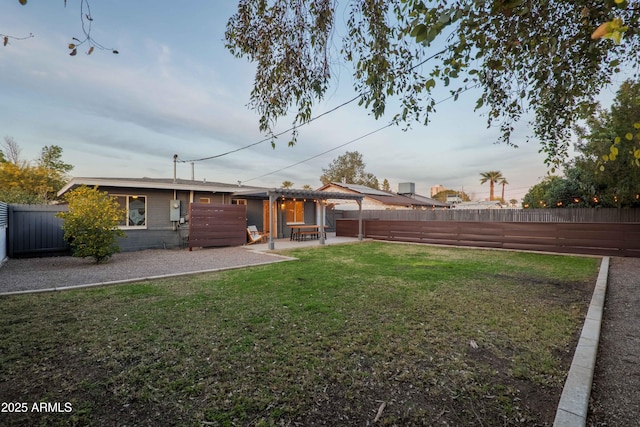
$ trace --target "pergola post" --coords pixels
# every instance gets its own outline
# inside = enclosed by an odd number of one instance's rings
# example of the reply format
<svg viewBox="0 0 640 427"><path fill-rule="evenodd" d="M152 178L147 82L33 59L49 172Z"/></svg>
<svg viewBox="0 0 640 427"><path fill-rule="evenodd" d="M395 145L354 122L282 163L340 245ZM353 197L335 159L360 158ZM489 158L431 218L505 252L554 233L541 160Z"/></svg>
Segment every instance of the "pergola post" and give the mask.
<svg viewBox="0 0 640 427"><path fill-rule="evenodd" d="M363 240L363 231L362 212L362 199L358 199L357 202L359 210L358 229L358 240Z"/></svg>
<svg viewBox="0 0 640 427"><path fill-rule="evenodd" d="M268 217L269 225L269 229L268 246L269 250L273 250L275 247L274 229L273 225L274 211L275 200L276 194L269 192L269 219Z"/></svg>
<svg viewBox="0 0 640 427"><path fill-rule="evenodd" d="M320 244L323 245L325 244L325 200L320 200L320 221L319 226L320 240Z"/></svg>

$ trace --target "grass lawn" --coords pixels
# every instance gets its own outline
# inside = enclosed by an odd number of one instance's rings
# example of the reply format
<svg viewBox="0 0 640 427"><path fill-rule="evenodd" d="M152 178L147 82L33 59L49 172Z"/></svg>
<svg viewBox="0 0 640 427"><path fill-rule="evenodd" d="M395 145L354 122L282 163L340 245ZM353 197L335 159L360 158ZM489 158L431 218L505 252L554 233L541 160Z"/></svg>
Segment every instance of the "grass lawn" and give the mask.
<svg viewBox="0 0 640 427"><path fill-rule="evenodd" d="M227 272L65 292L0 297L0 402L27 403L27 413L0 412L0 426L69 425L303 426L320 425L341 426L410 425L551 425L597 275L600 259L373 242L286 251L300 260ZM47 402L61 413L33 412L33 402Z"/></svg>

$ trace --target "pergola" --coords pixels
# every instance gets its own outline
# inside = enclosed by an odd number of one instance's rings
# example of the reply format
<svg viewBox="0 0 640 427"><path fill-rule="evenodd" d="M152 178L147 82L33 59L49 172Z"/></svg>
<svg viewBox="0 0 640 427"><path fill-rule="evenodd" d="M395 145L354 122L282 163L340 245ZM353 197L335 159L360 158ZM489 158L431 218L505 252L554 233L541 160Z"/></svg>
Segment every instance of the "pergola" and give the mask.
<svg viewBox="0 0 640 427"><path fill-rule="evenodd" d="M358 239L363 240L362 225L362 200L365 196L360 194L333 192L316 191L308 190L285 189L274 189L266 191L269 198L269 223L271 224L275 214L274 209L275 203L278 198L286 198L290 199L294 198L307 199L313 199L321 206L319 222L320 230L323 230L325 226L326 201L338 199L347 200L355 200L359 206L358 229ZM272 251L275 247L274 226L269 228L268 247ZM324 246L325 242L324 233L320 233L320 244Z"/></svg>

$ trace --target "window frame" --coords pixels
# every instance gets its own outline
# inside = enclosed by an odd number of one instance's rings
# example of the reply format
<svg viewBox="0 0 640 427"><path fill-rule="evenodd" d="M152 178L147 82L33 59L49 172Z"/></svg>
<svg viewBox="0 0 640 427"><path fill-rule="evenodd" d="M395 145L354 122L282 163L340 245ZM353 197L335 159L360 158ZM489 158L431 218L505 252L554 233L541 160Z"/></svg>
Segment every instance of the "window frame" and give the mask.
<svg viewBox="0 0 640 427"><path fill-rule="evenodd" d="M118 198L125 198L125 205L124 207L126 214L125 224L119 224L117 228L127 230L138 229L147 229L149 217L148 216L148 196L139 194L115 194L115 193L110 196L118 201ZM139 200L144 197L144 225L129 225L130 217L130 205L133 200ZM122 207L119 202L117 203Z"/></svg>
<svg viewBox="0 0 640 427"><path fill-rule="evenodd" d="M296 225L305 224L304 216L305 206L305 201L289 200L285 200L284 202L285 220L286 225ZM292 213L292 216L289 214ZM301 218L298 217L301 216Z"/></svg>

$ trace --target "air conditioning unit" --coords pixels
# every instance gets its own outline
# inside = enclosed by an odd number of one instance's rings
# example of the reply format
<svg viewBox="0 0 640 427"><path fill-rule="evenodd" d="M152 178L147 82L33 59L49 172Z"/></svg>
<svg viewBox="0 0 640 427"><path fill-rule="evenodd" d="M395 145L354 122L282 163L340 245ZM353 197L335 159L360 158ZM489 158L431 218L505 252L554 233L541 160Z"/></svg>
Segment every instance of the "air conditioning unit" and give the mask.
<svg viewBox="0 0 640 427"><path fill-rule="evenodd" d="M407 182L409 183L399 183L398 186L398 194L415 194L415 183L411 182Z"/></svg>

